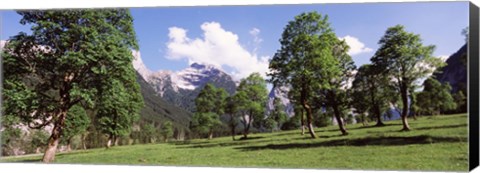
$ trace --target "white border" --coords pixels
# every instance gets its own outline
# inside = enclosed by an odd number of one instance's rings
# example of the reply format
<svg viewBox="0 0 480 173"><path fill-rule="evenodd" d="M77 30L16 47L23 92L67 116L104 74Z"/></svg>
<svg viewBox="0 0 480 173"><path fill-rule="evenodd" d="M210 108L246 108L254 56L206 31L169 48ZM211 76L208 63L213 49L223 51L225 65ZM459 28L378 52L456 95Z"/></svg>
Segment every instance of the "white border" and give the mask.
<svg viewBox="0 0 480 173"><path fill-rule="evenodd" d="M324 3L363 3L386 2L433 2L426 0L200 0L178 0L180 1L168 0L161 1L153 0L136 0L132 1L122 0L31 0L0 0L0 10L23 9L53 9L78 8L133 7L150 7L189 6L204 6L233 5L257 5L280 4L301 4ZM213 173L221 173L226 172L237 173L254 172L271 173L275 172L284 173L313 173L334 172L338 173L353 172L365 173L372 172L405 172L414 173L411 171L376 171L342 170L329 170L307 169L275 169L253 168L220 168L198 167L176 167L154 166L139 166L117 165L83 165L61 164L42 164L20 163L0 163L0 168L2 172L32 172L36 173L75 172L101 172L105 173L112 172L118 173L129 172L139 172L143 173L156 172L191 172L200 173L204 172ZM434 0L434 2L443 2L460 1L462 0ZM480 172L480 168L476 168L473 172ZM478 6L478 2L472 2Z"/></svg>
<svg viewBox="0 0 480 173"><path fill-rule="evenodd" d="M424 0L180 0L176 1L172 0L165 0L161 1L153 0L136 0L132 1L120 0L68 0L64 1L58 0L1 0L0 9L53 9L72 8L113 7L144 7L175 6L204 6L233 5L256 5L279 4L301 4L324 3L363 3L386 2L441 2L462 1L466 0L436 0L432 1Z"/></svg>

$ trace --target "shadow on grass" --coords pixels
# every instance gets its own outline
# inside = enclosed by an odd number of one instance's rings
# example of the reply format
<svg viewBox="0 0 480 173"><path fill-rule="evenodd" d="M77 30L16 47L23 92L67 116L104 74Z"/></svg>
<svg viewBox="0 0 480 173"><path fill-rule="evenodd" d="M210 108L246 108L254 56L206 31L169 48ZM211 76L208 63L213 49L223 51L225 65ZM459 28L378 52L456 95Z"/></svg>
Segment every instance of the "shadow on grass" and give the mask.
<svg viewBox="0 0 480 173"><path fill-rule="evenodd" d="M178 145L193 145L200 144L211 143L208 141L197 142L187 141L177 141L179 142L175 142L171 144Z"/></svg>
<svg viewBox="0 0 480 173"><path fill-rule="evenodd" d="M352 128L352 130L357 129L364 129L377 128L381 128L393 126L400 126L403 124L397 123L393 124L386 124L379 126L373 125L367 126L363 126L355 128Z"/></svg>
<svg viewBox="0 0 480 173"><path fill-rule="evenodd" d="M301 134L301 130L299 129L295 129L294 131L290 132L284 132L277 134L273 134L270 136L288 136L297 134ZM305 134L308 134L308 130L307 131L306 129Z"/></svg>
<svg viewBox="0 0 480 173"><path fill-rule="evenodd" d="M355 146L359 147L364 146L399 146L415 144L421 144L442 143L465 142L467 141L467 138L450 137L435 137L427 135L420 135L422 136L402 137L371 137L355 139L343 139L312 143L301 143L279 144L271 144L263 146L256 146L240 147L234 148L245 151L249 151L269 149L280 150L296 148L307 148L324 147L347 146Z"/></svg>
<svg viewBox="0 0 480 173"><path fill-rule="evenodd" d="M44 163L40 160L42 159L20 159L22 160L10 161L2 161L2 163Z"/></svg>
<svg viewBox="0 0 480 173"><path fill-rule="evenodd" d="M456 125L452 125L438 126L424 127L416 128L412 128L413 131L418 130L430 130L439 129L452 128L467 127L467 124L458 124ZM382 131L368 131L367 133L371 134L390 133L394 133L396 132L401 133L406 131L401 131L400 129L396 130L398 129L394 130Z"/></svg>
<svg viewBox="0 0 480 173"><path fill-rule="evenodd" d="M377 128L382 128L392 126L400 126L403 124L396 123L394 124L385 124L381 126L372 125L368 126L362 126L358 127L350 128L348 126L346 127L347 131L354 130L364 129ZM315 131L316 133L329 132L338 132L336 131L340 132L340 129L336 128L337 129L323 130L319 130Z"/></svg>
<svg viewBox="0 0 480 173"><path fill-rule="evenodd" d="M258 143L262 143L272 141L270 140L265 140L251 141L251 140L264 138L266 137L250 137L252 138L242 139L238 139L234 141L226 142L213 142L206 144L192 144L191 146L177 147L178 148L203 148L220 147L225 147L229 146L242 145Z"/></svg>
<svg viewBox="0 0 480 173"><path fill-rule="evenodd" d="M463 127L467 128L467 124L459 124L455 125L450 125L440 126L424 127L418 128L414 128L414 130L430 130L437 129L450 128L454 128Z"/></svg>
<svg viewBox="0 0 480 173"><path fill-rule="evenodd" d="M258 136L256 137L250 137L246 138L242 137L239 139L240 141L253 140L257 139L266 138L262 136Z"/></svg>

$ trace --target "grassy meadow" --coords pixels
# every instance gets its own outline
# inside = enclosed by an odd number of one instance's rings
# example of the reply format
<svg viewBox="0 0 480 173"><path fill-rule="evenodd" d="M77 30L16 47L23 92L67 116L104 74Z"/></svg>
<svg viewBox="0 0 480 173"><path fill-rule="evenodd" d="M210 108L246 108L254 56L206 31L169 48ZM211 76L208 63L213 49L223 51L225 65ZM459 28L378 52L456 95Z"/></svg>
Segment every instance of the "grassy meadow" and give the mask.
<svg viewBox="0 0 480 173"><path fill-rule="evenodd" d="M341 136L337 126L331 126L316 129L318 139L311 139L307 133L303 137L298 130L269 133L250 134L250 139L232 141L231 136L215 138L211 140L201 139L195 140L155 144L124 146L119 146L108 149L104 148L74 151L69 153L58 153L54 163L103 164L110 164L188 166L235 167L304 168L329 169L395 170L468 171L468 138L467 123L468 119L466 114L420 117L416 120L408 119L413 131L405 132L398 131L402 128L401 121L388 121L384 127L361 126L361 124L347 125L350 134L346 136ZM40 162L41 155L33 156L11 157L2 157L1 162ZM372 121L369 125L375 125Z"/></svg>

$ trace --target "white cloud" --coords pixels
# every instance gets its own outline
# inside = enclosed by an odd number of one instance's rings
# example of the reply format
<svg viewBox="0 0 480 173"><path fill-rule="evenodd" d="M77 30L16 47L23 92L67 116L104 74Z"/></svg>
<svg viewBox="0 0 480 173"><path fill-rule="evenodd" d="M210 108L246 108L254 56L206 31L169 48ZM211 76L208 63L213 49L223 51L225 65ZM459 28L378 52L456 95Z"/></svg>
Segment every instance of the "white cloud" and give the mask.
<svg viewBox="0 0 480 173"><path fill-rule="evenodd" d="M167 52L166 56L168 59L175 60L187 59L191 63L196 62L206 64L210 64L221 68L225 66L229 67L234 70L228 72L237 80L243 78L254 72L259 72L264 78L268 69L268 56L258 56L254 53L248 51L239 43L239 39L237 35L229 31L224 30L218 22L207 22L200 25L204 36L201 38L188 38L186 29L175 27L169 28L169 41L166 43L167 47ZM250 32L257 41L261 42L261 39L257 37L261 30L254 28Z"/></svg>
<svg viewBox="0 0 480 173"><path fill-rule="evenodd" d="M256 28L251 28L253 29L249 31L250 35L252 35L254 40L253 40L255 48L254 47L254 51L255 53L258 49L261 42L263 42L263 38L262 40L259 36L260 32L260 29Z"/></svg>
<svg viewBox="0 0 480 173"><path fill-rule="evenodd" d="M351 56L359 54L364 53L372 52L373 50L373 49L366 47L364 43L360 42L358 38L348 35L344 37L342 37L339 39L345 40L348 45L349 45L350 49L348 53Z"/></svg>

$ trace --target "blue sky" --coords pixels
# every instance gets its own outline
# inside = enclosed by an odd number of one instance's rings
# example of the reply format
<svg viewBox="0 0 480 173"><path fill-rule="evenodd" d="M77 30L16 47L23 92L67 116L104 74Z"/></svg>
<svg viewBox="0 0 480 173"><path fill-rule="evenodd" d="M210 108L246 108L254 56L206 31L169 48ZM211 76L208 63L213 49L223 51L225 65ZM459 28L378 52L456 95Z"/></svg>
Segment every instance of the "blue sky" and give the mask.
<svg viewBox="0 0 480 173"><path fill-rule="evenodd" d="M265 60L272 56L280 46L278 41L285 25L297 15L303 12L315 11L329 16L329 20L338 37L348 37L353 42L362 43L355 46L358 52L351 54L357 65L367 63L378 47L377 43L388 27L398 24L404 25L408 31L420 34L426 44L436 45L435 56L447 56L452 54L464 44L464 37L460 34L462 29L468 26L468 2L420 2L418 3L385 3L341 4L268 5L254 6L183 7L135 8L130 9L134 18L134 25L139 43L143 61L148 68L154 71L161 70L168 70L177 71L186 67L192 62L212 63L220 66L229 73L235 73L239 78L253 70L265 68ZM5 40L21 31L27 31L28 27L19 25L20 16L12 11L2 11L2 26L0 32L0 39ZM246 64L252 64L253 68L241 68ZM225 36L225 40L214 38ZM229 51L218 50L223 48ZM209 35L204 35L208 31Z"/></svg>

